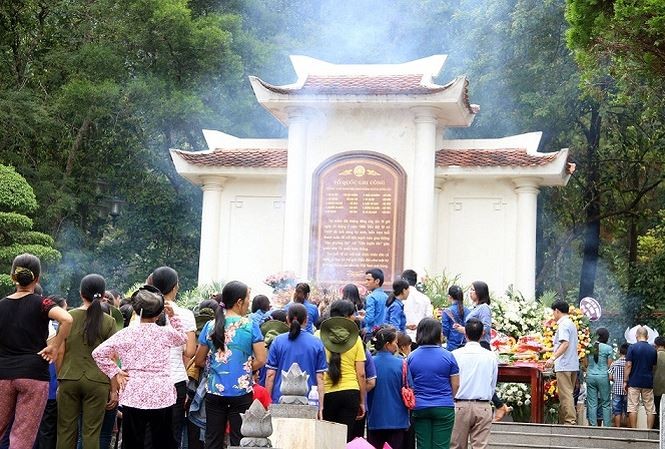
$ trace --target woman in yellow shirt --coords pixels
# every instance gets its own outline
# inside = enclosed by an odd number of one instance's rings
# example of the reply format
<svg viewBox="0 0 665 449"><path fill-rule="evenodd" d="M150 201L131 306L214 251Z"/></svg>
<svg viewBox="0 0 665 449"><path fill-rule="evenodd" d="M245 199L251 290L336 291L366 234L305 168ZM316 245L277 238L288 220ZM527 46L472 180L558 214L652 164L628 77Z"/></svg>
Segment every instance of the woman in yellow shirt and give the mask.
<svg viewBox="0 0 665 449"><path fill-rule="evenodd" d="M359 334L359 330L354 320L355 306L350 300L339 300L332 303L330 310L330 318L321 323L320 335L326 350L326 354L328 361L328 371L323 378L326 392L323 407L323 419L329 421L347 425L347 442L353 438L353 424L357 418L362 418L365 414L365 387L366 383L364 363L366 358L364 348Z"/></svg>

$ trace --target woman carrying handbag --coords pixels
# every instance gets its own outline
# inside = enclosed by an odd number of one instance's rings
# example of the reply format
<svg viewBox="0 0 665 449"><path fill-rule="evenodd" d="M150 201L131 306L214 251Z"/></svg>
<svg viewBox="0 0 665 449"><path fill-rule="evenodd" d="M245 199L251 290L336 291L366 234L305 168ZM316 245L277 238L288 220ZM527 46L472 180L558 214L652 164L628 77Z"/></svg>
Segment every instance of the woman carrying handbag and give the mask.
<svg viewBox="0 0 665 449"><path fill-rule="evenodd" d="M397 330L389 325L376 331L372 341L377 352L373 358L376 366L377 374L376 387L368 393L368 440L375 448L380 449L387 443L394 449L402 449L404 445L405 435L409 425L409 409L415 407L415 398L409 386L411 382L406 361L395 355L398 349L397 338Z"/></svg>

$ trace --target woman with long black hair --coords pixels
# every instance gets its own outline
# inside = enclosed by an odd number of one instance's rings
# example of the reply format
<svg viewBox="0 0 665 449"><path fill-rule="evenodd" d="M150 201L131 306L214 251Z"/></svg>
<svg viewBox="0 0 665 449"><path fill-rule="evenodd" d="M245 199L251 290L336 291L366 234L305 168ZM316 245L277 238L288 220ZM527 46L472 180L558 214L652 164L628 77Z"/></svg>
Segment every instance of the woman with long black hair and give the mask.
<svg viewBox="0 0 665 449"><path fill-rule="evenodd" d="M325 390L323 380L324 374L327 370L326 356L324 346L320 339L307 332L303 332L308 316L305 306L301 304L293 304L289 309L287 315L287 323L289 327L289 332L275 337L268 352L266 388L271 395L273 403L278 403L281 396L281 373L288 370L293 363L298 363L302 371L309 375L308 382L309 389L314 387L318 389L319 403L319 415L321 416L323 408Z"/></svg>
<svg viewBox="0 0 665 449"><path fill-rule="evenodd" d="M241 422L240 414L246 412L253 400L253 371L259 369L265 364L266 352L262 334L258 326L247 313L250 305L250 290L243 282L231 281L222 289L220 306L216 312L215 319L208 322L203 328L199 337L199 346L196 352L195 360L196 366L208 368L205 399L206 415L205 449L222 449L224 445L224 438L227 422L230 423L230 446L239 446L242 435L240 431Z"/></svg>
<svg viewBox="0 0 665 449"><path fill-rule="evenodd" d="M330 318L322 322L320 335L326 350L328 361L328 372L324 375L325 399L323 407L323 419L347 425L347 442L353 438L353 429L356 418L362 418L365 414L366 387L365 366L366 355L359 333L359 329L354 319L355 308L352 302L347 300L339 300L332 303L330 310Z"/></svg>
<svg viewBox="0 0 665 449"><path fill-rule="evenodd" d="M82 279L80 285L80 296L83 302L82 306L69 312L73 319L72 331L65 342L58 375L59 383L57 400L58 406L58 426L57 449L70 449L75 447L78 435L79 419L81 419L81 432L83 447L94 449L100 448L100 434L105 412L107 406L116 407L118 400L118 389L110 387L109 379L99 368L92 357L92 351L116 332L116 325L113 318L103 312L101 303L106 287L104 278L97 274L89 274Z"/></svg>
<svg viewBox="0 0 665 449"><path fill-rule="evenodd" d="M448 290L448 298L451 305L445 309L442 315L442 325L443 335L446 339L446 350L451 351L464 345L465 339L464 335L454 329L455 324L465 323L470 310L464 306L464 293L461 287L452 284Z"/></svg>

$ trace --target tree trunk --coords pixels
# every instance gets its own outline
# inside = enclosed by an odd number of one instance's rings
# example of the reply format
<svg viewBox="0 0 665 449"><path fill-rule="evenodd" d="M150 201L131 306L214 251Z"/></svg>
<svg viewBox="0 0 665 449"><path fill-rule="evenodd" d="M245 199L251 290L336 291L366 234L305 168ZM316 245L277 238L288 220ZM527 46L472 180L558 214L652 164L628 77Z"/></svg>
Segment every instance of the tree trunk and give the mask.
<svg viewBox="0 0 665 449"><path fill-rule="evenodd" d="M86 116L83 122L78 131L74 141L71 146L69 150L64 173L66 178L70 177L73 170L74 164L77 156L80 150L83 145L84 139L88 131L92 127L92 122L90 118Z"/></svg>
<svg viewBox="0 0 665 449"><path fill-rule="evenodd" d="M629 216L628 241L628 289L631 291L634 286L635 280L635 268L637 260L638 241L637 218L633 216Z"/></svg>
<svg viewBox="0 0 665 449"><path fill-rule="evenodd" d="M599 168L598 151L600 139L601 123L601 117L597 106L592 108L589 128L586 134L587 140L587 155L586 186L584 194L584 199L587 206L585 210L586 222L584 232L584 239L583 258L580 277L579 292L578 300L588 296L593 296L595 287L596 274L599 255L600 241L600 195L598 186L599 178Z"/></svg>

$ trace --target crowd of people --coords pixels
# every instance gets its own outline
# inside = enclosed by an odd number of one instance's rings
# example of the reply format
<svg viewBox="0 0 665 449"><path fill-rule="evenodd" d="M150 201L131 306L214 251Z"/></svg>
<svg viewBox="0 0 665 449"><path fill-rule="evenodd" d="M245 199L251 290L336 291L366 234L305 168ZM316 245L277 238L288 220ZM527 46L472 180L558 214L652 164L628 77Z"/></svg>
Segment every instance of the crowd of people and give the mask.
<svg viewBox="0 0 665 449"><path fill-rule="evenodd" d="M310 404L318 406L318 418L347 425L347 441L363 436L377 449L387 443L394 449L466 448L469 441L473 448L487 447L491 424L511 411L496 394L498 362L489 346L492 317L488 284L473 281L469 293L473 308L465 307L462 287L449 287L450 306L435 320L430 300L415 288L418 273L408 269L392 283L389 295L384 290L384 272L368 268L364 282L369 294L363 299L354 283L342 288L342 298L319 307L310 300L310 286L304 282L296 285L292 301L282 308L272 309L269 299L261 294L251 298L250 287L239 281L228 282L220 293L203 300L194 313L175 304L179 286L178 273L170 267L156 268L143 285L127 299L108 289L103 276L90 273L80 281L81 306L70 310L61 296L43 296L39 284L41 269L39 258L25 253L14 260L11 273L17 290L0 301L0 448L19 449L110 449L114 429L121 429L115 443L126 449L217 449L241 444L241 416L256 398L266 407L281 400L282 375L295 361L308 376ZM639 343L628 348L624 357L613 362L606 335L599 329L599 340L589 358L581 363L587 370L588 413L609 425L609 380L624 387L628 416L634 422L637 401L641 395L649 414L655 414L646 366L657 359L639 330ZM580 368L577 356L577 330L568 317L568 304L559 301L551 306L558 323L554 354L548 363L556 370L563 422L575 424L575 385ZM615 393L613 411L621 405L621 395Z"/></svg>

